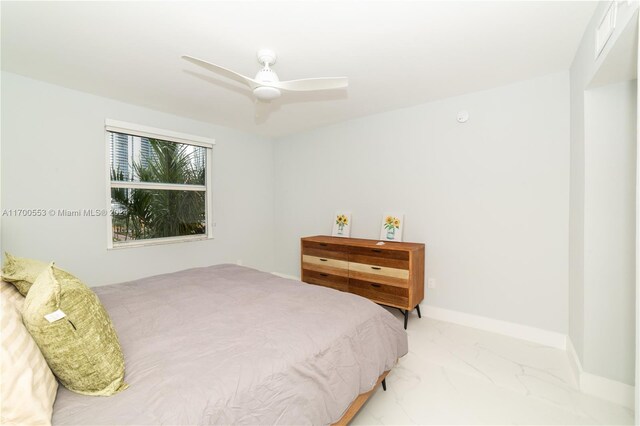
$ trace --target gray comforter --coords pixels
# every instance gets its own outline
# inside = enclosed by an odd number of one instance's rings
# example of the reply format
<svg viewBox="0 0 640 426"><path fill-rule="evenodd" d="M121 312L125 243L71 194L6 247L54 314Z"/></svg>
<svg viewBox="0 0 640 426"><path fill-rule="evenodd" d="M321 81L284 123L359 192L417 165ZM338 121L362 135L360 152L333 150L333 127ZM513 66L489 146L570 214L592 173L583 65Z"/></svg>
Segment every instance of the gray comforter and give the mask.
<svg viewBox="0 0 640 426"><path fill-rule="evenodd" d="M381 373L392 368L398 358L407 353L407 337L400 321L384 309L361 297L278 277L252 269L233 265L208 266L94 289L113 320L125 355L127 390L109 398L78 395L60 387L54 407L53 424L97 425L144 424L316 424L327 424L337 421L357 395L371 389Z"/></svg>

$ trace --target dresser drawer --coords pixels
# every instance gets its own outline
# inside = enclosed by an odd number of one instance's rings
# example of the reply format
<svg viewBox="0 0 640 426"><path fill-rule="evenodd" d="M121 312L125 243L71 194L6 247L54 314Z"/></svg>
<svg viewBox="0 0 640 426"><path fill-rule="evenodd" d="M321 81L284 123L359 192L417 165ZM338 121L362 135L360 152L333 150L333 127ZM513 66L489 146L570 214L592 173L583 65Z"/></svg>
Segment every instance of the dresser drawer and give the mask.
<svg viewBox="0 0 640 426"><path fill-rule="evenodd" d="M314 256L303 254L302 259L302 265L303 269L312 270L325 273L347 277L349 276L349 264L347 261L323 257Z"/></svg>
<svg viewBox="0 0 640 426"><path fill-rule="evenodd" d="M331 250L315 248L316 247L303 247L302 254L316 257L346 261L348 261L349 255L347 252L331 251Z"/></svg>
<svg viewBox="0 0 640 426"><path fill-rule="evenodd" d="M382 304L406 308L408 301L408 296L409 290L405 288L396 287L363 280L349 279L349 292L356 294Z"/></svg>
<svg viewBox="0 0 640 426"><path fill-rule="evenodd" d="M400 287L408 287L409 283L409 270L376 265L350 262L348 263L349 271L349 277L356 279L368 281Z"/></svg>
<svg viewBox="0 0 640 426"><path fill-rule="evenodd" d="M377 266L387 267L392 268L398 269L409 270L409 260L389 258L378 256L373 256L366 254L357 254L349 253L349 261L354 263L367 264Z"/></svg>
<svg viewBox="0 0 640 426"><path fill-rule="evenodd" d="M348 278L343 276L334 275L322 272L315 271L311 270L303 269L302 274L302 281L308 283L332 288L338 290L344 291L348 291Z"/></svg>
<svg viewBox="0 0 640 426"><path fill-rule="evenodd" d="M408 251L398 250L392 250L383 248L371 247L359 247L353 246L349 248L349 253L353 255L361 255L370 257L388 259L392 259L404 261L408 262L410 254ZM383 245L378 247L384 247Z"/></svg>
<svg viewBox="0 0 640 426"><path fill-rule="evenodd" d="M347 246L338 244L327 243L311 241L302 241L302 250L304 254L310 254L319 251L327 257L343 260L347 260L349 250Z"/></svg>

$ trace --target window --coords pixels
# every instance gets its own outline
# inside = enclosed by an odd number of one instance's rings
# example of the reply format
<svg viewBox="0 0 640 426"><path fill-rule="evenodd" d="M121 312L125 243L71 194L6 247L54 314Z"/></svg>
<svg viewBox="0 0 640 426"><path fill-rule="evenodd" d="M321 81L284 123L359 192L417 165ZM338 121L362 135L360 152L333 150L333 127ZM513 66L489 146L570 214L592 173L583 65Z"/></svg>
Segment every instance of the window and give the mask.
<svg viewBox="0 0 640 426"><path fill-rule="evenodd" d="M109 248L123 247L212 238L210 189L212 148L215 141L210 139L140 126L111 120L106 120L106 127L108 155L108 203L112 214L108 216L109 238Z"/></svg>

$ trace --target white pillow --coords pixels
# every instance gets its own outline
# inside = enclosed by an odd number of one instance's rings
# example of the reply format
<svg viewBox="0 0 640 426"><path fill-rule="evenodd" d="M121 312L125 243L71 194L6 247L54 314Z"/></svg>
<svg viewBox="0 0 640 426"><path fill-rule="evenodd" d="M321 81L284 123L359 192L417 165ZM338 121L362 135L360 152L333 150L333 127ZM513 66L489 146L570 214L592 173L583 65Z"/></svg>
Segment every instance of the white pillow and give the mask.
<svg viewBox="0 0 640 426"><path fill-rule="evenodd" d="M0 360L0 425L50 425L58 384L38 347L22 322L21 308L24 302L24 298L13 285L0 280L0 333L1 337Z"/></svg>

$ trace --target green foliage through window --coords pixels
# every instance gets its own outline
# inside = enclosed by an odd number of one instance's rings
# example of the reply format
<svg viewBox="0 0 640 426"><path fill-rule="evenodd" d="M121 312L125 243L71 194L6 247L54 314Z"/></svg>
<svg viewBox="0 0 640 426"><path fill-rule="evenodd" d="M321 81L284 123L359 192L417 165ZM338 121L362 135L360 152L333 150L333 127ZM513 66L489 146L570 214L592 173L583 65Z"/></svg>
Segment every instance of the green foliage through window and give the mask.
<svg viewBox="0 0 640 426"><path fill-rule="evenodd" d="M112 220L112 236L114 242L206 234L206 189L182 187L178 185L199 186L206 186L206 148L160 140L112 133L111 142L111 200L113 213ZM143 188L129 187L117 187L123 182L139 184ZM164 184L167 188L157 189L148 187L154 184Z"/></svg>

